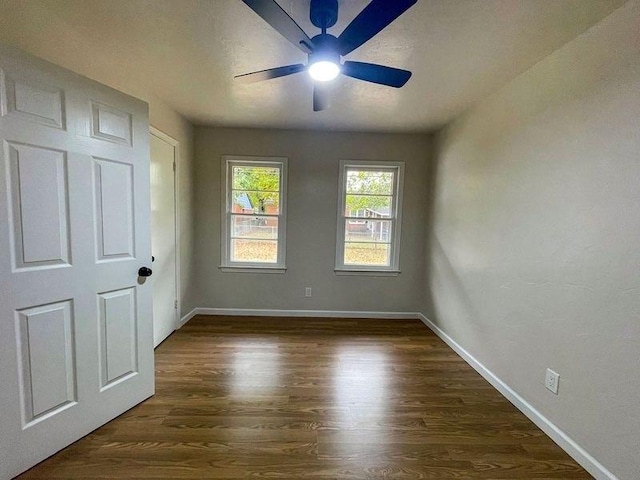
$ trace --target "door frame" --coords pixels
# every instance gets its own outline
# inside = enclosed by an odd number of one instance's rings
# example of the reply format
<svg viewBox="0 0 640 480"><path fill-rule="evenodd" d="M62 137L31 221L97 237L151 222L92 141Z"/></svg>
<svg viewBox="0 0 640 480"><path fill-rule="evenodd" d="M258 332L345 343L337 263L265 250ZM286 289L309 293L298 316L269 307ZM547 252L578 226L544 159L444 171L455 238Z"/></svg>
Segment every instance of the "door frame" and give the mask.
<svg viewBox="0 0 640 480"><path fill-rule="evenodd" d="M181 313L181 270L180 255L181 251L180 244L180 204L178 192L179 178L179 148L180 144L177 140L150 124L149 128L150 134L161 140L166 142L173 147L174 155L174 173L173 177L174 197L174 209L175 229L174 234L176 250L175 256L176 274L175 283L176 287L175 298L177 302L177 308L175 308L174 331L178 329L180 325Z"/></svg>

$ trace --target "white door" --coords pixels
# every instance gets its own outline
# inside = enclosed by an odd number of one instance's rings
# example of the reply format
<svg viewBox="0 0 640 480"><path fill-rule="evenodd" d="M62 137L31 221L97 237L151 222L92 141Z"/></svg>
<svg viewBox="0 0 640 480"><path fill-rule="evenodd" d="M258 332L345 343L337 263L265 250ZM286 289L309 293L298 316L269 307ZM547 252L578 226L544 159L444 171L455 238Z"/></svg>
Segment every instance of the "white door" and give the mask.
<svg viewBox="0 0 640 480"><path fill-rule="evenodd" d="M177 282L176 215L175 192L175 150L178 143L156 130L152 130L150 139L151 151L151 230L152 255L154 256L152 281L153 291L154 347L158 345L175 330L177 323L177 295L176 286Z"/></svg>
<svg viewBox="0 0 640 480"><path fill-rule="evenodd" d="M10 479L152 395L154 390L151 284L138 277L138 269L151 261L149 222L149 154L148 109L145 103L6 46L0 46L0 477Z"/></svg>

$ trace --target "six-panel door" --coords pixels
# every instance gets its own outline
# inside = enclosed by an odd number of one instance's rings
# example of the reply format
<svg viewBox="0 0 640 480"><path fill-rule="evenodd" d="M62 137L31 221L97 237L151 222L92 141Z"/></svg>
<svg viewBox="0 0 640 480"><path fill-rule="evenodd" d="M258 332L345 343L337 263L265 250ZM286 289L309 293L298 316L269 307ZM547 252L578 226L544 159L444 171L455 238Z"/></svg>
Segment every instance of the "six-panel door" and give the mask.
<svg viewBox="0 0 640 480"><path fill-rule="evenodd" d="M0 357L0 478L11 478L153 394L153 346L150 284L137 277L139 267L150 264L148 110L143 102L5 46L0 46Z"/></svg>

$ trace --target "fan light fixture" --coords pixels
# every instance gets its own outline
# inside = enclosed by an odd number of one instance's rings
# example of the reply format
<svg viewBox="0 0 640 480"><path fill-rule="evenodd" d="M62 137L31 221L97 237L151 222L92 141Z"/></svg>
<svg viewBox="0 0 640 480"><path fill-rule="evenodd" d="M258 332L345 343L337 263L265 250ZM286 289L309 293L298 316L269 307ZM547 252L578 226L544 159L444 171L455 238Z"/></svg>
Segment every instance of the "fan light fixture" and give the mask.
<svg viewBox="0 0 640 480"><path fill-rule="evenodd" d="M309 74L313 80L324 82L333 80L337 77L341 70L338 64L333 62L324 60L325 61L318 61L310 65L308 69Z"/></svg>

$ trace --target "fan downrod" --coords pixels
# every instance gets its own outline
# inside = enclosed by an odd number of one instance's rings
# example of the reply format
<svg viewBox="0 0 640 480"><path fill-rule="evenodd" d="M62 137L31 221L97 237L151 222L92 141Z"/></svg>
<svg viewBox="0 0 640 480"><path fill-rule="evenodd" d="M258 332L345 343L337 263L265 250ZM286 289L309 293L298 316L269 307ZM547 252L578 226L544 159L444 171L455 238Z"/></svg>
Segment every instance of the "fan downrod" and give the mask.
<svg viewBox="0 0 640 480"><path fill-rule="evenodd" d="M324 32L329 28L336 24L338 17L338 0L311 0L310 5L310 19L313 25L319 28Z"/></svg>

